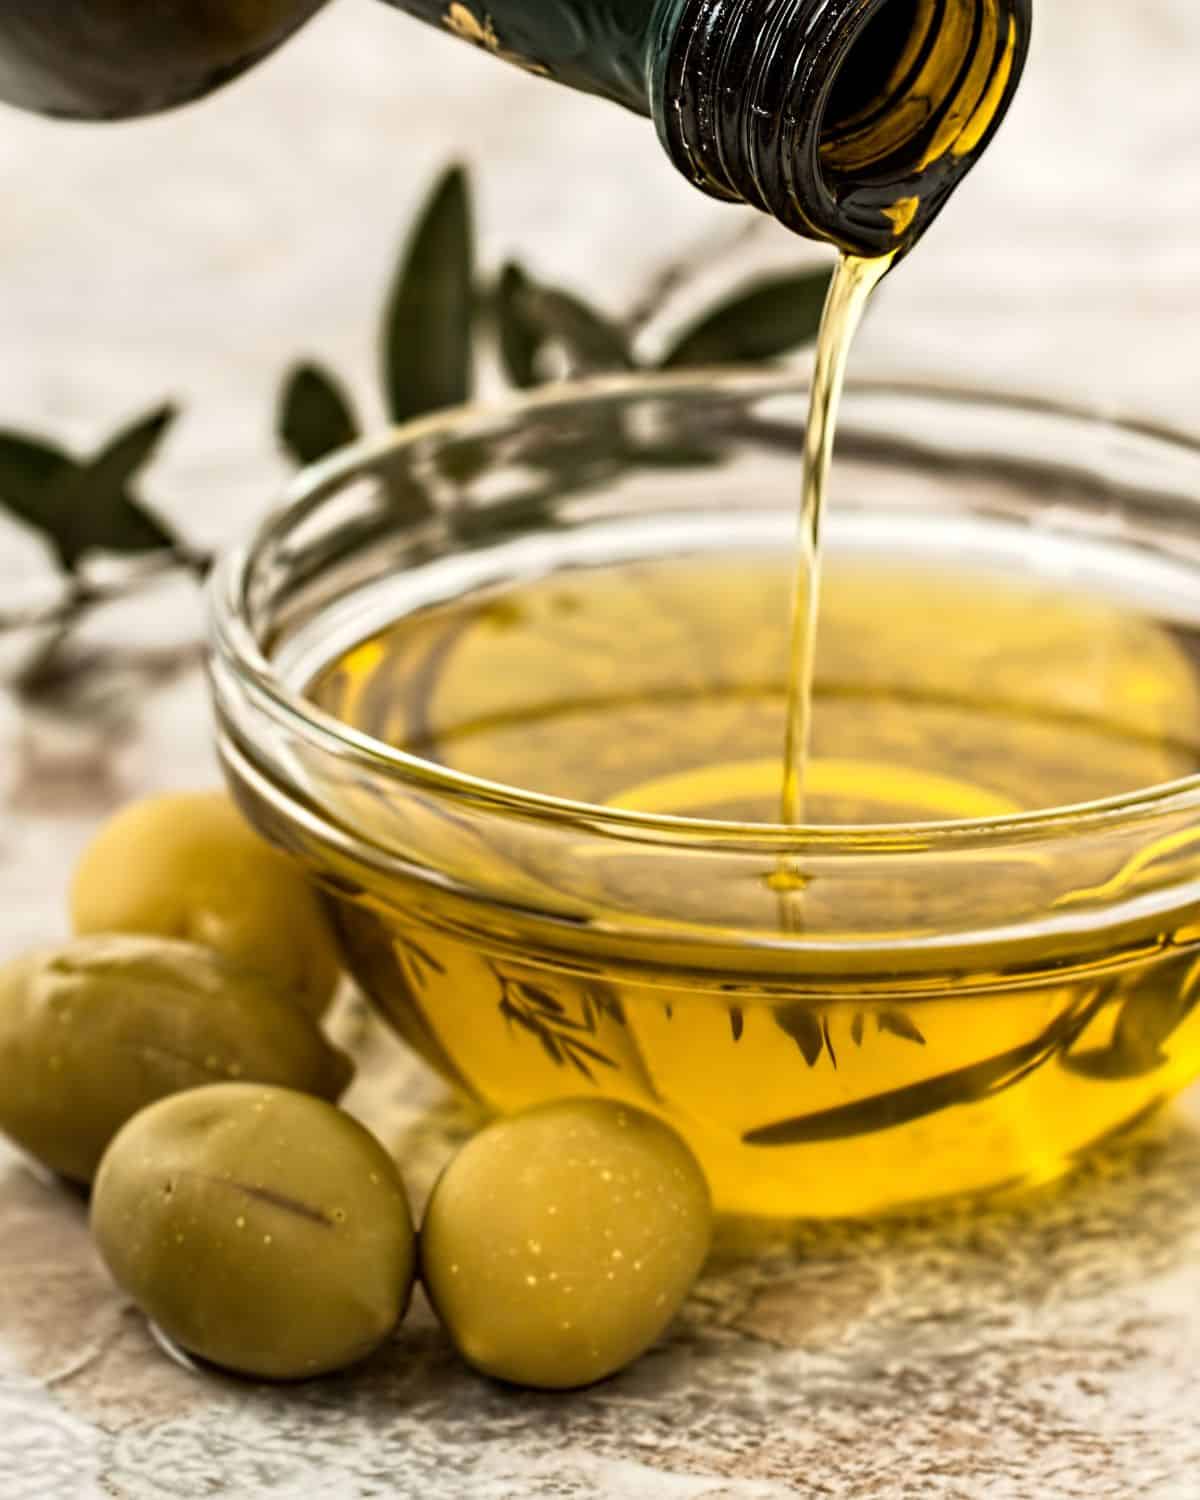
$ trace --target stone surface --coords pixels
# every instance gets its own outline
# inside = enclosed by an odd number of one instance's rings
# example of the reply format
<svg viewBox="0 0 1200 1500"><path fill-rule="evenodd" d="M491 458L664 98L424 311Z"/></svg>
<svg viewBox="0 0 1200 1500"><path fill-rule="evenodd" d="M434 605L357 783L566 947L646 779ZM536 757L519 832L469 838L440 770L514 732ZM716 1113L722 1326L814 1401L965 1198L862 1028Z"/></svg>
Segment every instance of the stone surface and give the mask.
<svg viewBox="0 0 1200 1500"><path fill-rule="evenodd" d="M109 1286L87 1240L83 1204L0 1149L0 1495L5 1500L188 1500L201 1495L459 1500L586 1496L680 1500L783 1500L787 1495L972 1500L1190 1500L1200 1459L1200 1102L1195 1095L1161 1127L1091 1163L1075 1183L1021 1206L853 1230L807 1229L790 1244L748 1245L735 1230L670 1341L618 1381L563 1400L512 1392L473 1378L454 1361L424 1306L370 1367L338 1380L278 1391L172 1364ZM151 489L193 537L219 542L261 509L283 474L269 435L274 383L291 357L315 352L370 387L370 326L399 232L436 167L456 152L478 164L486 258L522 250L539 269L625 306L649 279L648 248L664 255L734 231L738 215L705 202L672 176L645 123L545 87L366 4L345 0L259 74L205 107L144 125L88 132L6 114L1 133L0 424L36 425L84 446L170 391L189 406ZM860 364L1045 391L1192 423L1191 326L1200 307L1195 82L1200 16L1191 0L1053 0L1038 7L1039 34L1027 86L1002 139L923 250L889 287L864 335ZM127 795L213 779L205 698L190 661L199 617L192 597L163 594L130 611L122 630L143 644L130 669L155 695L145 716L91 711L68 723L0 706L0 956L61 932L65 876L93 825ZM470 1122L350 1004L337 1023L367 1062L353 1102L402 1155L419 1193ZM0 595L43 590L39 549L8 532L0 540ZM774 263L814 253L766 227L741 254Z"/></svg>

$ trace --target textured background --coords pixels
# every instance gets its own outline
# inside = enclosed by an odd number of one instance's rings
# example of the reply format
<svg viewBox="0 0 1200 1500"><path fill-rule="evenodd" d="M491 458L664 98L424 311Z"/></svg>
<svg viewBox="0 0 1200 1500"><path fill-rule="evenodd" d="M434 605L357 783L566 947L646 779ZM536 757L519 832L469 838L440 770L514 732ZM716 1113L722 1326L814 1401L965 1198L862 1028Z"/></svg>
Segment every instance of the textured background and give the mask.
<svg viewBox="0 0 1200 1500"><path fill-rule="evenodd" d="M140 1322L112 1296L86 1242L81 1208L0 1152L0 1498L162 1500L208 1494L498 1500L525 1495L774 1500L787 1496L1189 1500L1197 1494L1200 1394L1200 1103L1158 1135L1100 1161L1071 1189L1018 1210L841 1234L823 1232L709 1276L672 1343L616 1382L565 1402L507 1393L462 1374L423 1315L368 1371L303 1390L272 1392L190 1374L156 1357ZM169 392L189 408L154 478L155 497L197 539L221 540L263 506L284 472L269 436L275 382L293 356L314 352L368 384L371 325L398 236L436 169L454 153L477 164L485 254L493 262L518 249L541 271L620 305L643 287L652 262L737 222L675 178L645 122L530 81L362 0L341 0L283 55L208 106L138 126L89 131L0 116L0 423L38 426L85 446ZM1038 6L1038 42L1025 87L1002 138L922 250L889 286L863 337L859 365L1048 391L1195 426L1192 345L1200 326L1200 14L1191 0L1051 0ZM169 686L143 725L85 734L0 711L0 955L60 931L62 888L74 853L103 813L135 791L212 777L203 694L189 675ZM358 1101L426 1182L462 1124L448 1107L422 1119L433 1086L399 1068L390 1043L369 1037L375 1060ZM38 549L5 535L0 546L0 596L10 603L40 564ZM138 627L157 644L192 631L195 619L159 600ZM766 261L820 255L767 228L746 253Z"/></svg>

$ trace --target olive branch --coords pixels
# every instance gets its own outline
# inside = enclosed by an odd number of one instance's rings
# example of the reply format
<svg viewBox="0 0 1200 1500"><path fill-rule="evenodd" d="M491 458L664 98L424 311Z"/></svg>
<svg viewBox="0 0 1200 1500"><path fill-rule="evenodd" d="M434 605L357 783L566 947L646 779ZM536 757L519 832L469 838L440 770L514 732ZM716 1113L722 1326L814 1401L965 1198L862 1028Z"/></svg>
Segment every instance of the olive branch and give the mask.
<svg viewBox="0 0 1200 1500"><path fill-rule="evenodd" d="M387 417L398 423L471 400L482 360L493 355L508 383L518 390L599 373L774 360L813 341L829 276L823 268L757 279L674 331L663 312L679 293L745 238L745 227L717 246L708 245L656 271L642 297L622 316L612 316L581 295L537 278L514 259L490 277L478 273L471 181L463 167L453 166L439 177L408 234L386 295L378 333L380 384ZM101 670L97 657L77 647L79 628L96 612L179 577L201 581L212 564L212 554L185 541L167 508L147 496L153 464L182 415L174 404L162 402L121 429L92 453L77 454L42 435L0 429L0 512L43 543L55 574L54 593L45 602L0 609L0 635L31 639L33 649L0 681L24 703L66 712L94 699L81 680ZM359 437L365 428L353 397L336 373L312 360L300 360L286 372L276 399L275 430L283 454L298 464L310 464Z"/></svg>

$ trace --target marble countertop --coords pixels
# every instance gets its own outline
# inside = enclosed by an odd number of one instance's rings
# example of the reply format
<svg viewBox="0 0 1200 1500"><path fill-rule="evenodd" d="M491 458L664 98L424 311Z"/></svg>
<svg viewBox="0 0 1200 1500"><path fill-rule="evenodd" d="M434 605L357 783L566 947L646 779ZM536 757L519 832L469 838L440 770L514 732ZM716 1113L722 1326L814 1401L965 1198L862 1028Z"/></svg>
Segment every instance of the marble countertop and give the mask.
<svg viewBox="0 0 1200 1500"><path fill-rule="evenodd" d="M196 1374L162 1358L134 1312L113 1294L88 1242L82 1205L0 1150L0 1500L188 1500L201 1495L459 1500L584 1496L677 1500L780 1500L792 1496L1030 1500L1189 1500L1200 1480L1200 1095L1194 1094L1151 1133L1095 1160L1068 1186L1023 1205L862 1229L814 1229L713 1265L668 1343L614 1382L566 1399L508 1392L464 1373L420 1304L399 1340L359 1373L282 1391ZM313 353L370 387L371 326L399 233L440 164L457 154L476 166L484 257L493 265L516 250L544 273L621 306L642 290L656 260L726 232L733 219L674 178L645 123L537 83L362 1L341 0L282 56L206 107L142 125L87 131L7 114L0 121L0 423L40 428L85 447L170 392L187 407L150 489L194 539L216 545L259 513L285 473L270 436L275 384L290 359ZM1043 391L1197 426L1190 354L1200 328L1199 13L1190 0L1055 0L1038 8L1039 33L1027 84L1002 139L919 254L889 286L864 334L858 365ZM128 796L215 779L203 685L181 656L142 714L63 725L0 703L0 956L63 931L63 892L74 856L98 822ZM339 1018L367 1062L353 1103L401 1151L419 1191L467 1125L436 1084L351 1006ZM149 599L134 627L156 642L189 641L199 625L194 600ZM33 542L0 534L0 593L16 598L45 567ZM819 254L769 229L745 253L775 264Z"/></svg>

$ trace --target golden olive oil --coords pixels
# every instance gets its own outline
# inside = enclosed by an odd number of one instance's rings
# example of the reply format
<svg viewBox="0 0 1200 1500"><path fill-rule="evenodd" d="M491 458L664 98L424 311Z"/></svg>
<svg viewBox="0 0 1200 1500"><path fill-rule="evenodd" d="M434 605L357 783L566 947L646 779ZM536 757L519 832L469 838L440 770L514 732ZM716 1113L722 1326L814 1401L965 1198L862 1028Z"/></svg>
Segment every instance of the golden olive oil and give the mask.
<svg viewBox="0 0 1200 1500"><path fill-rule="evenodd" d="M716 966L693 958L678 939L634 965L615 942L609 967L601 935L587 964L569 962L514 900L500 941L472 929L461 903L428 882L396 880L339 905L342 936L357 974L415 1047L467 1090L503 1112L549 1097L598 1092L642 1104L672 1121L702 1157L721 1207L751 1214L826 1215L877 1210L980 1186L1050 1178L1082 1147L1156 1103L1193 1064L1200 1045L1195 958L1174 946L1188 935L1160 925L1089 963L1063 969L1051 944L1013 980L989 937L965 940L956 971L933 987L905 972L898 946L932 938L930 913L987 931L991 902L1040 915L1057 878L1053 853L1008 854L984 894L949 861L919 873L807 884L785 919L770 881L730 880L724 863L697 858L666 893L648 865L645 907L670 909L685 932L693 913L727 910L730 928L753 934ZM456 771L574 801L695 818L777 823L791 666L787 621L794 572L786 553L741 551L579 568L469 596L401 619L335 658L309 688L319 705L369 735ZM1200 769L1200 677L1194 640L1134 606L1034 576L836 548L827 560L813 690L805 817L818 825L909 825L1064 807L1165 782ZM770 964L769 934L798 922L818 950L828 934L859 933L861 953L802 974ZM639 871L630 860L611 866L581 831L576 858L594 884L598 931L613 889L636 896ZM488 890L529 880L504 847L479 843L471 855ZM1132 884L1156 857L1152 849L1126 872ZM896 946L872 952L872 931Z"/></svg>
<svg viewBox="0 0 1200 1500"><path fill-rule="evenodd" d="M820 613L822 534L839 407L853 339L873 293L893 263L895 255L869 259L843 255L838 258L827 299L818 340L805 441L794 588L791 605L791 659L784 753L780 821L786 825L801 824L804 815L807 761L810 749L813 675Z"/></svg>

